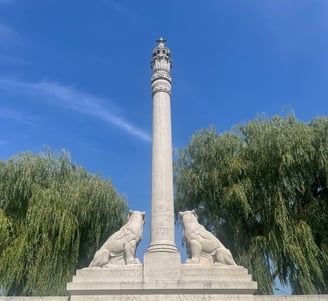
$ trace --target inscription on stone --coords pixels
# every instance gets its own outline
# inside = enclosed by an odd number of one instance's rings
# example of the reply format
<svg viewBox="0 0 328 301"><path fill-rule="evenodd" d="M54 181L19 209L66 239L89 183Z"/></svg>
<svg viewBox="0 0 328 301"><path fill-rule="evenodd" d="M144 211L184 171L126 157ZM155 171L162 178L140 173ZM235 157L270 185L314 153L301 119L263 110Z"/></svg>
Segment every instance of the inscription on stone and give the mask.
<svg viewBox="0 0 328 301"><path fill-rule="evenodd" d="M210 301L214 300L211 295L206 294L204 295L186 294L183 294L179 295L114 295L112 300L115 301Z"/></svg>
<svg viewBox="0 0 328 301"><path fill-rule="evenodd" d="M172 231L169 227L161 226L159 228L158 226L155 230L155 233L161 235L167 234L171 232Z"/></svg>
<svg viewBox="0 0 328 301"><path fill-rule="evenodd" d="M161 206L158 207L154 209L154 213L152 214L157 215L168 215L170 212L168 208Z"/></svg>

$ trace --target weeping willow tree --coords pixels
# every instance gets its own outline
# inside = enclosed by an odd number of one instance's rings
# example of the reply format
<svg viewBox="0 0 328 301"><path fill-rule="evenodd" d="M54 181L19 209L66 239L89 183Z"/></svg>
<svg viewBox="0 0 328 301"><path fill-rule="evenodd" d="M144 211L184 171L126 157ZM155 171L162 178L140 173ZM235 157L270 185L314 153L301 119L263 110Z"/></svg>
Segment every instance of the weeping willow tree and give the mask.
<svg viewBox="0 0 328 301"><path fill-rule="evenodd" d="M328 118L318 118L309 123L303 123L296 120L294 116L266 118L262 116L223 134L217 134L214 128L200 131L193 136L188 146L180 151L175 167L176 201L177 210L198 208L199 219L209 229L231 250L237 262L249 268L259 286L259 293L273 293L274 280L278 277L282 284L290 285L294 294L311 294L327 292L328 274Z"/></svg>
<svg viewBox="0 0 328 301"><path fill-rule="evenodd" d="M108 236L122 225L127 208L125 199L116 192L110 181L88 172L83 168L72 163L69 154L64 151L58 156L49 151L42 154L23 153L6 161L0 161L0 286L6 295L60 295L65 294L66 283L71 280L76 268L86 267L98 247Z"/></svg>

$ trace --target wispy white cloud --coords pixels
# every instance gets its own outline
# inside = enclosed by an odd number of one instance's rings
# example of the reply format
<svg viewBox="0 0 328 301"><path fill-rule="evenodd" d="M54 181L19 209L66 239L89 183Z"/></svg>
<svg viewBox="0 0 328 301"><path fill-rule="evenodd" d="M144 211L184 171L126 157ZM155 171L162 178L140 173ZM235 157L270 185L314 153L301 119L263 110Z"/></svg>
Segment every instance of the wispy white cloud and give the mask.
<svg viewBox="0 0 328 301"><path fill-rule="evenodd" d="M63 107L84 114L98 118L106 122L116 126L130 134L146 142L150 142L151 140L149 133L139 128L123 118L112 112L108 108L104 106L106 100L78 90L71 86L66 86L45 80L35 83L4 79L0 79L0 89L26 93L42 96L42 99L52 103L52 104Z"/></svg>

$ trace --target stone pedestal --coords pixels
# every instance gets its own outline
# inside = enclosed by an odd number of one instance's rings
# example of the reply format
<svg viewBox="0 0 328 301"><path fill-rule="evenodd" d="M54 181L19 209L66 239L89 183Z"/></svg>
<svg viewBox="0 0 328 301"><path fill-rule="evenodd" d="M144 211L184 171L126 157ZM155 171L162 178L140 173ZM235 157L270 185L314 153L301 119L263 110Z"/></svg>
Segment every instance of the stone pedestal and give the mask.
<svg viewBox="0 0 328 301"><path fill-rule="evenodd" d="M161 301L182 300L187 301L204 300L245 300L249 301L253 300L253 294L257 287L256 282L252 281L251 276L245 268L238 266L214 265L210 267L206 267L198 265L188 264L179 265L179 279L172 280L177 277L176 271L173 272L174 277L169 276L170 267L160 266L151 270L153 274L154 278L150 278L150 273L145 272L145 265L133 265L119 266L108 268L87 268L78 270L71 283L68 283L67 289L71 296L71 301L101 300L106 301L125 301L132 300L149 301L156 300ZM159 265L155 261L153 265ZM145 273L148 277L144 278Z"/></svg>
<svg viewBox="0 0 328 301"><path fill-rule="evenodd" d="M144 257L144 266L143 268L144 274L143 274L145 282L158 281L178 281L181 279L180 258L180 254L177 252L147 252Z"/></svg>

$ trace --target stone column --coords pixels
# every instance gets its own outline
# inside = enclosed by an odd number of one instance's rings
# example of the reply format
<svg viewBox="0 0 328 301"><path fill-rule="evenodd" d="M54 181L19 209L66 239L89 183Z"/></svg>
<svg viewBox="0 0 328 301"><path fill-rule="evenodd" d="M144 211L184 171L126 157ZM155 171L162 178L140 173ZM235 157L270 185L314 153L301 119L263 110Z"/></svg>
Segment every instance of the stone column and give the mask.
<svg viewBox="0 0 328 301"><path fill-rule="evenodd" d="M171 87L171 79L170 70L172 63L170 58L171 54L170 50L165 45L165 40L161 38L157 41L158 45L153 51L153 58L151 62L153 73L151 80L153 103L152 165L152 181L151 204L151 242L144 257L144 275L147 280L167 280L179 279L180 275L180 255L177 250L175 243L174 226L173 174L172 161L171 109L170 110Z"/></svg>

